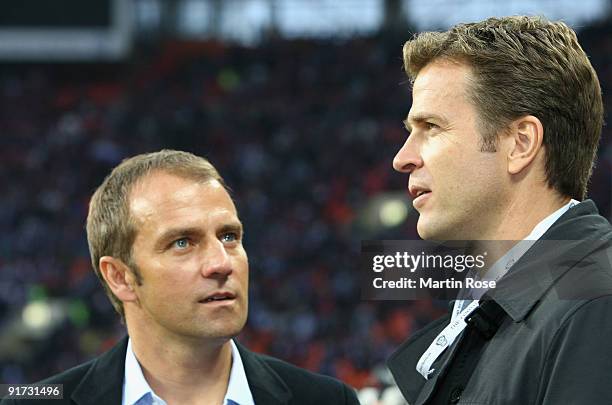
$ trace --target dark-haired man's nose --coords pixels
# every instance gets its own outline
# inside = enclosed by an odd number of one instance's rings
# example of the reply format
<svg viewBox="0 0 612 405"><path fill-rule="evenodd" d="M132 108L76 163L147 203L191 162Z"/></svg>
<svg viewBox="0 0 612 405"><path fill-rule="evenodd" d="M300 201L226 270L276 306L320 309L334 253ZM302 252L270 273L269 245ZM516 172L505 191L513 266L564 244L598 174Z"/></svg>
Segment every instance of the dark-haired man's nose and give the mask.
<svg viewBox="0 0 612 405"><path fill-rule="evenodd" d="M423 165L423 161L421 157L414 137L409 136L405 143L397 153L393 161L393 166L396 171L404 173L410 173Z"/></svg>

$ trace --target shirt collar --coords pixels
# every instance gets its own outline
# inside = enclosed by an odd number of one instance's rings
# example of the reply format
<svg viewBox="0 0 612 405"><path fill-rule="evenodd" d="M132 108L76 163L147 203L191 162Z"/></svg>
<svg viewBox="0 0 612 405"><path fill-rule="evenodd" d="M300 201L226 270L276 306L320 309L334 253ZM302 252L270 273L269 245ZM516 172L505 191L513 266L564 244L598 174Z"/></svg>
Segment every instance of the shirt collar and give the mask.
<svg viewBox="0 0 612 405"><path fill-rule="evenodd" d="M162 401L153 391L144 377L141 367L134 354L132 346L131 339L128 339L128 344L126 352L125 365L125 371L123 388L122 405L135 405L145 396L151 396Z"/></svg>
<svg viewBox="0 0 612 405"><path fill-rule="evenodd" d="M517 243L493 265L490 271L491 275L484 278L498 281L533 245L538 240L543 236L546 232L562 215L579 202L573 199L569 202L539 222L525 238Z"/></svg>
<svg viewBox="0 0 612 405"><path fill-rule="evenodd" d="M244 367L240 354L236 345L232 339L231 343L232 351L232 365L227 392L224 399L224 403L227 403L228 399L233 401L241 405L255 405L249 386Z"/></svg>
<svg viewBox="0 0 612 405"><path fill-rule="evenodd" d="M135 356L132 348L131 339L128 339L128 343L125 360L125 371L123 388L122 405L136 405L140 399L146 396L150 396L162 403L166 403L154 393L144 377L140 365ZM231 340L230 342L232 350L232 363L227 391L224 400L224 405L229 399L240 405L254 405L254 401L248 383L243 363L239 352L235 343Z"/></svg>
<svg viewBox="0 0 612 405"><path fill-rule="evenodd" d="M539 222L525 238L517 243L511 248L499 259L494 263L482 279L477 273L469 275L477 279L499 281L510 269L533 245L538 240L543 236L546 232L562 215L579 202L573 199L572 200ZM459 295L459 299L455 301L455 307L465 308L471 300L479 300L487 291L484 289L473 288L469 290L462 290Z"/></svg>
<svg viewBox="0 0 612 405"><path fill-rule="evenodd" d="M580 202L572 198L569 202L554 212L537 224L529 235L524 240L539 240L554 223L566 212L571 208L580 203Z"/></svg>

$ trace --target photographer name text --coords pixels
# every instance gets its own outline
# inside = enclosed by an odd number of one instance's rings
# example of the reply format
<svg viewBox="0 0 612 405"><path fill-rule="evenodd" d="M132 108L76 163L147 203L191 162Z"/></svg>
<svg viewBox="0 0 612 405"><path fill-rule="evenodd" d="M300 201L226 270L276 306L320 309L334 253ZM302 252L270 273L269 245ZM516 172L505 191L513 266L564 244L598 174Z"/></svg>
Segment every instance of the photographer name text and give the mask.
<svg viewBox="0 0 612 405"><path fill-rule="evenodd" d="M464 288L471 289L488 289L496 287L496 282L493 280L480 280L467 277L463 280L456 280L453 278L441 280L437 280L432 278L420 278L417 280L404 277L397 280L385 280L382 278L373 278L373 287L377 289L420 289L424 288L431 289L460 289Z"/></svg>

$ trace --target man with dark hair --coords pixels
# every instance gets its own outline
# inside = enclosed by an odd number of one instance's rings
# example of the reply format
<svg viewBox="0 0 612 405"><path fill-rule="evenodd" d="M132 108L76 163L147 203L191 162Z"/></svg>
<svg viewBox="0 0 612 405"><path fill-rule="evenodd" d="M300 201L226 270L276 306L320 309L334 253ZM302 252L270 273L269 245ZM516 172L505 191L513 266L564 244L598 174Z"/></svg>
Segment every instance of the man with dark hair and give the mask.
<svg viewBox="0 0 612 405"><path fill-rule="evenodd" d="M459 240L519 241L495 263L497 287L472 300L455 300L451 314L433 322L410 338L389 360L389 366L409 404L467 403L480 404L593 404L612 403L612 346L608 343L612 332L612 243L612 226L599 214L594 203L585 198L603 122L603 106L598 78L574 33L566 24L537 17L509 17L456 26L446 32L426 32L418 35L404 45L404 66L413 84L413 103L405 123L410 135L393 161L395 170L409 174L408 188L419 216L417 230L422 239Z"/></svg>
<svg viewBox="0 0 612 405"><path fill-rule="evenodd" d="M242 244L243 229L233 202L215 168L206 159L184 152L164 150L127 159L115 168L93 195L87 221L87 235L94 268L129 334L110 351L91 361L41 382L45 384L63 384L63 401L49 400L55 404L113 404L132 405L155 404L251 405L256 404L358 404L356 395L348 386L331 378L311 373L276 359L253 353L232 340L242 329L247 319L248 297L248 259Z"/></svg>

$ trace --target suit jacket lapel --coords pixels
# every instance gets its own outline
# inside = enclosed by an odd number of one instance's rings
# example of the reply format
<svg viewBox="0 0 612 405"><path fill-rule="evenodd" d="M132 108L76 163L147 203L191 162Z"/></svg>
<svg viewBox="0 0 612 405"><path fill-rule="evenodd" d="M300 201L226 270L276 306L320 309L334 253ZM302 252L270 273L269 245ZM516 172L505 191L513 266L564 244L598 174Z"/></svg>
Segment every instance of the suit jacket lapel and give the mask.
<svg viewBox="0 0 612 405"><path fill-rule="evenodd" d="M98 405L121 404L125 369L125 358L128 340L126 336L108 352L100 356L92 365L72 394L71 398L77 405Z"/></svg>
<svg viewBox="0 0 612 405"><path fill-rule="evenodd" d="M254 400L256 404L277 405L287 404L292 396L291 392L289 388L278 374L258 355L249 351L241 345L236 342L242 360L249 385Z"/></svg>

